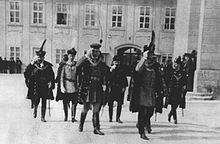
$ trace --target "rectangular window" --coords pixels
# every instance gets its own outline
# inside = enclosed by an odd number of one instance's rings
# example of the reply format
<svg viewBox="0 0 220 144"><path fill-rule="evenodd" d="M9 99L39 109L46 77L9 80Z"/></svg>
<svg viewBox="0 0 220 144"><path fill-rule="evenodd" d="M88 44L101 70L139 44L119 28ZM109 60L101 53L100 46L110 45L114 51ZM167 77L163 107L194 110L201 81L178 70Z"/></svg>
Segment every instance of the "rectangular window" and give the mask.
<svg viewBox="0 0 220 144"><path fill-rule="evenodd" d="M33 13L32 20L33 18L32 23L35 24L43 24L43 13L44 9L43 11L44 7L43 9L43 3L41 2L34 2L33 5Z"/></svg>
<svg viewBox="0 0 220 144"><path fill-rule="evenodd" d="M85 26L92 26L92 27L96 25L96 5L92 4L86 4L85 9L85 17L84 15L85 19Z"/></svg>
<svg viewBox="0 0 220 144"><path fill-rule="evenodd" d="M20 2L16 1L10 1L10 12L9 10L10 16L10 23L20 23Z"/></svg>
<svg viewBox="0 0 220 144"><path fill-rule="evenodd" d="M169 30L174 30L175 28L175 22L176 12L176 8L166 8L165 11L165 19L164 23L165 21L164 28L164 29Z"/></svg>
<svg viewBox="0 0 220 144"><path fill-rule="evenodd" d="M63 57L66 53L66 50L64 49L56 49L56 63L60 63L61 62Z"/></svg>
<svg viewBox="0 0 220 144"><path fill-rule="evenodd" d="M142 6L144 7L140 7L139 12L139 28L142 29L146 29L150 27L150 19L151 11L150 7Z"/></svg>
<svg viewBox="0 0 220 144"><path fill-rule="evenodd" d="M57 15L56 24L59 25L70 25L70 9L69 5L61 3L57 3L56 8L56 17Z"/></svg>
<svg viewBox="0 0 220 144"><path fill-rule="evenodd" d="M16 58L19 58L19 60L21 55L20 52L20 47L10 47L10 59L12 59L16 60Z"/></svg>
<svg viewBox="0 0 220 144"><path fill-rule="evenodd" d="M122 6L118 5L116 6L112 6L112 27L122 27L122 18L123 20L122 16L123 12Z"/></svg>

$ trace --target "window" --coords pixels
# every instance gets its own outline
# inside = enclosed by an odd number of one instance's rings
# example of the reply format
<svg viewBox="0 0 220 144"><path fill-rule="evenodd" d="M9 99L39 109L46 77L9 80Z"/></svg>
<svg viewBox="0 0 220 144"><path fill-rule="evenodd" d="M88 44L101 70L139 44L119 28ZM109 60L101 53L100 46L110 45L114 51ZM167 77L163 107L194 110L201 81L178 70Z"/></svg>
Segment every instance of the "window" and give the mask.
<svg viewBox="0 0 220 144"><path fill-rule="evenodd" d="M70 16L69 9L69 5L65 4L60 4L60 3L56 5L57 7L56 11L57 13L57 19L56 24L59 25L69 25L70 23Z"/></svg>
<svg viewBox="0 0 220 144"><path fill-rule="evenodd" d="M34 2L33 5L33 22L32 20L33 24L43 24L43 3L39 2Z"/></svg>
<svg viewBox="0 0 220 144"><path fill-rule="evenodd" d="M66 55L66 50L64 49L56 49L56 63L60 63L61 62L64 55L65 53Z"/></svg>
<svg viewBox="0 0 220 144"><path fill-rule="evenodd" d="M97 24L95 23L96 17L96 5L88 4L86 4L85 11L85 26L94 26Z"/></svg>
<svg viewBox="0 0 220 144"><path fill-rule="evenodd" d="M20 3L17 1L10 1L10 23L19 23L20 21Z"/></svg>
<svg viewBox="0 0 220 144"><path fill-rule="evenodd" d="M116 6L112 6L112 27L122 27L122 6L118 6L120 5Z"/></svg>
<svg viewBox="0 0 220 144"><path fill-rule="evenodd" d="M166 8L165 13L165 22L164 29L170 30L174 30L175 28L175 20L176 12L176 8Z"/></svg>
<svg viewBox="0 0 220 144"><path fill-rule="evenodd" d="M139 15L139 28L141 29L145 29L150 27L150 19L151 11L150 7L140 7L139 12L140 12Z"/></svg>
<svg viewBox="0 0 220 144"><path fill-rule="evenodd" d="M16 58L19 58L20 60L20 47L10 47L10 59L12 59L16 60Z"/></svg>

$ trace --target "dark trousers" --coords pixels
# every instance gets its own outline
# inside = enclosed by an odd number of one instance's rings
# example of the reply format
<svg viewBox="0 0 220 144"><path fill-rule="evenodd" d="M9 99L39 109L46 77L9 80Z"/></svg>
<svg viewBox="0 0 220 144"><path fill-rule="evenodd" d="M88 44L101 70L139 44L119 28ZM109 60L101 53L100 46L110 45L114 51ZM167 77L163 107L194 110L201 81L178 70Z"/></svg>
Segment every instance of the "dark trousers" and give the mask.
<svg viewBox="0 0 220 144"><path fill-rule="evenodd" d="M117 103L117 107L116 120L120 119L122 108L122 104ZM109 107L109 119L112 120L113 112L113 105L114 101L111 101L108 103Z"/></svg>
<svg viewBox="0 0 220 144"><path fill-rule="evenodd" d="M176 120L177 120L177 114L176 109L178 108L178 104L172 104L171 107L170 114L169 112L169 117L173 116L173 119Z"/></svg>
<svg viewBox="0 0 220 144"><path fill-rule="evenodd" d="M144 128L146 125L147 129L151 129L151 125L150 120L153 115L154 109L154 107L148 107L142 106L139 108L138 117L138 126L139 134L145 134Z"/></svg>
<svg viewBox="0 0 220 144"><path fill-rule="evenodd" d="M38 112L37 111L38 106L40 102L40 98L41 100L42 105L41 108L41 117L44 118L45 118L46 110L46 99L44 98L37 97L34 102L34 113Z"/></svg>
<svg viewBox="0 0 220 144"><path fill-rule="evenodd" d="M75 119L76 113L77 101L75 101L71 100L72 105L71 108L71 115L72 119ZM64 99L63 102L63 106L65 117L66 118L68 118L68 104L71 102L67 99Z"/></svg>

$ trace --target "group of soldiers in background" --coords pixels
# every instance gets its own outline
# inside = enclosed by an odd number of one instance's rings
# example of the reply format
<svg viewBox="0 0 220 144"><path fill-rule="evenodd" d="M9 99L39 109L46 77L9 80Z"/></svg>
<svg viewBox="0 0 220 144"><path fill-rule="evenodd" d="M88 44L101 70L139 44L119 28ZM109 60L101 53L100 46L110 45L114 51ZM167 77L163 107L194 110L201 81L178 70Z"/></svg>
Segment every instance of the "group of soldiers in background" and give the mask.
<svg viewBox="0 0 220 144"><path fill-rule="evenodd" d="M116 122L123 123L120 118L124 99L124 94L125 90L128 85L126 74L121 66L120 59L117 55L113 57L112 65L109 68L103 61L103 57L100 49L102 44L95 43L90 45L90 49L76 62L74 59L77 52L74 48L70 49L64 57L62 62L60 62L56 78L55 79L51 64L43 59L46 53L43 49L44 42L40 50L36 52L36 56L27 67L24 74L26 84L28 88L28 94L27 98L32 100L34 112L34 118L37 118L37 109L41 98L42 99L41 116L41 121L46 122L45 118L46 108L46 100L53 100L54 98L52 90L55 88L55 83L57 83L57 92L56 101L63 100L64 117L64 121L68 121L68 109L70 106L70 102L72 103L71 108L71 119L73 123L77 121L75 118L77 105L78 103L84 105L80 115L79 132L82 132L87 113L91 108L92 112L92 121L94 129L93 134L104 135L100 127L100 111L107 103L109 107L109 122L113 122L113 104L115 100L117 103ZM127 100L130 102L129 109L132 112L138 112L138 120L136 126L137 127L141 138L146 140L150 139L145 134L145 130L149 133L151 133L151 118L153 114L158 112L161 113L163 108L171 104L171 110L168 116L168 120L170 123L172 115L176 125L177 123L177 116L176 111L177 107L185 108L185 97L189 80L190 78L189 58L185 55L183 60L179 57L174 62L168 61L167 65L163 68L157 61L154 53L155 45L151 44L144 49L141 60L134 65L129 87ZM191 57L190 58L193 61Z"/></svg>
<svg viewBox="0 0 220 144"><path fill-rule="evenodd" d="M1 56L0 58L0 73L8 73L12 74L15 73L19 73L17 74L21 73L22 67L22 63L20 59L18 58L16 58L16 61L12 58L9 60L8 61L5 56L4 61Z"/></svg>

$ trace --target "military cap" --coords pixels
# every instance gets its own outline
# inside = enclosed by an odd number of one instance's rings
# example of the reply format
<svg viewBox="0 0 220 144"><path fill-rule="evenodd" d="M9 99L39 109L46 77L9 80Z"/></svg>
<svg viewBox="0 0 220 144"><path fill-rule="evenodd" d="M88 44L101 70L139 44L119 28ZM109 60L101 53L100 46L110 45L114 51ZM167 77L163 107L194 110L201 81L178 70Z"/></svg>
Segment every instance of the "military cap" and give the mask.
<svg viewBox="0 0 220 144"><path fill-rule="evenodd" d="M100 49L101 45L97 43L94 43L90 45L91 48L96 49Z"/></svg>
<svg viewBox="0 0 220 144"><path fill-rule="evenodd" d="M71 54L76 55L77 51L76 52L75 48L73 48L69 50L68 49L67 54Z"/></svg>

